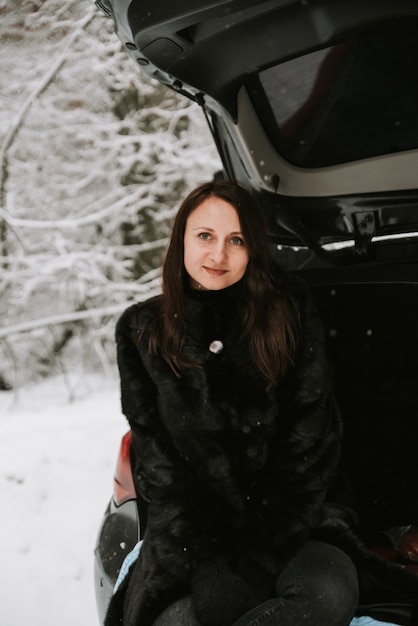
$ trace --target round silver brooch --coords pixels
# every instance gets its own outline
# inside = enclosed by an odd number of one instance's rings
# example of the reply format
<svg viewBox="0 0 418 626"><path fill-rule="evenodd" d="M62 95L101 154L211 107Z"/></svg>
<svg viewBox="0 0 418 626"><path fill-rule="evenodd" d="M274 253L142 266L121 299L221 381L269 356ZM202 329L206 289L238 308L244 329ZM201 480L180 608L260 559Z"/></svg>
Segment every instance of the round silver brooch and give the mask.
<svg viewBox="0 0 418 626"><path fill-rule="evenodd" d="M209 351L215 354L220 354L223 350L224 346L221 340L215 340L211 342L209 346Z"/></svg>

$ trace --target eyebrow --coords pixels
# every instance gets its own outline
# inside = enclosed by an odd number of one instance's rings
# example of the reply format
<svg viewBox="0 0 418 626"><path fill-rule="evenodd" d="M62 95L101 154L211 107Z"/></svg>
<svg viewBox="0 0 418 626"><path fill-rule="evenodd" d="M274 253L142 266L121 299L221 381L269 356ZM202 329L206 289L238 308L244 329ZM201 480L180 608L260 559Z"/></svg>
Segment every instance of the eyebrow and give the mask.
<svg viewBox="0 0 418 626"><path fill-rule="evenodd" d="M204 230L210 232L215 232L215 230L209 227L203 226L199 226L191 230L195 231L200 230ZM243 235L242 231L233 231L228 234L230 235L239 235L243 236Z"/></svg>

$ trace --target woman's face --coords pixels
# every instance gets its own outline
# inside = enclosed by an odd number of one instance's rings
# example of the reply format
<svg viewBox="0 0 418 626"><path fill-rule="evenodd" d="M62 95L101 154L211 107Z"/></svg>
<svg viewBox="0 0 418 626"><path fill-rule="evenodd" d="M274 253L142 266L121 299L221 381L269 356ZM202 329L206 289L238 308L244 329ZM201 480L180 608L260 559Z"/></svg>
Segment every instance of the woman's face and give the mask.
<svg viewBox="0 0 418 626"><path fill-rule="evenodd" d="M191 286L196 289L217 290L223 289L239 281L245 273L250 258L243 236L237 212L231 204L214 196L206 199L189 215L186 224L184 239L184 265L189 276Z"/></svg>

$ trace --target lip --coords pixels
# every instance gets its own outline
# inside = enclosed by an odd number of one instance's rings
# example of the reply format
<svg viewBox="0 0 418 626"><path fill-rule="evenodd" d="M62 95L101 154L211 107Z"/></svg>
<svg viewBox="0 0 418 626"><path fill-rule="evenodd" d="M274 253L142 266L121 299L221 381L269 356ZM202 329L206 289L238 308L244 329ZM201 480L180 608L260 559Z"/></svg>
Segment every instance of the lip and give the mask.
<svg viewBox="0 0 418 626"><path fill-rule="evenodd" d="M227 270L223 269L212 268L205 266L203 266L203 268L206 272L212 276L222 276L227 273Z"/></svg>

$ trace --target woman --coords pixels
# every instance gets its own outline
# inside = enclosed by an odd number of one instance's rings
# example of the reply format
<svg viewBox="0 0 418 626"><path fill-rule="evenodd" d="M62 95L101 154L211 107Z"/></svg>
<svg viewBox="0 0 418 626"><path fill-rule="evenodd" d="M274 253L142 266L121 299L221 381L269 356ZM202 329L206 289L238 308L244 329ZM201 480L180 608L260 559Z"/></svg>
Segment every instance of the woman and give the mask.
<svg viewBox="0 0 418 626"><path fill-rule="evenodd" d="M246 190L233 182L223 181L201 185L184 200L176 218L163 269L163 296L129 307L116 326L123 409L133 432L134 477L138 493L147 504L147 525L139 558L111 601L106 625L143 626L224 626L269 625L348 626L358 602L356 569L345 553L314 535L330 522L327 494L334 477L339 455L341 423L332 392L332 376L324 354L322 330L305 284L284 274L270 259L266 231L261 213ZM347 524L346 519L333 509L334 525Z"/></svg>

